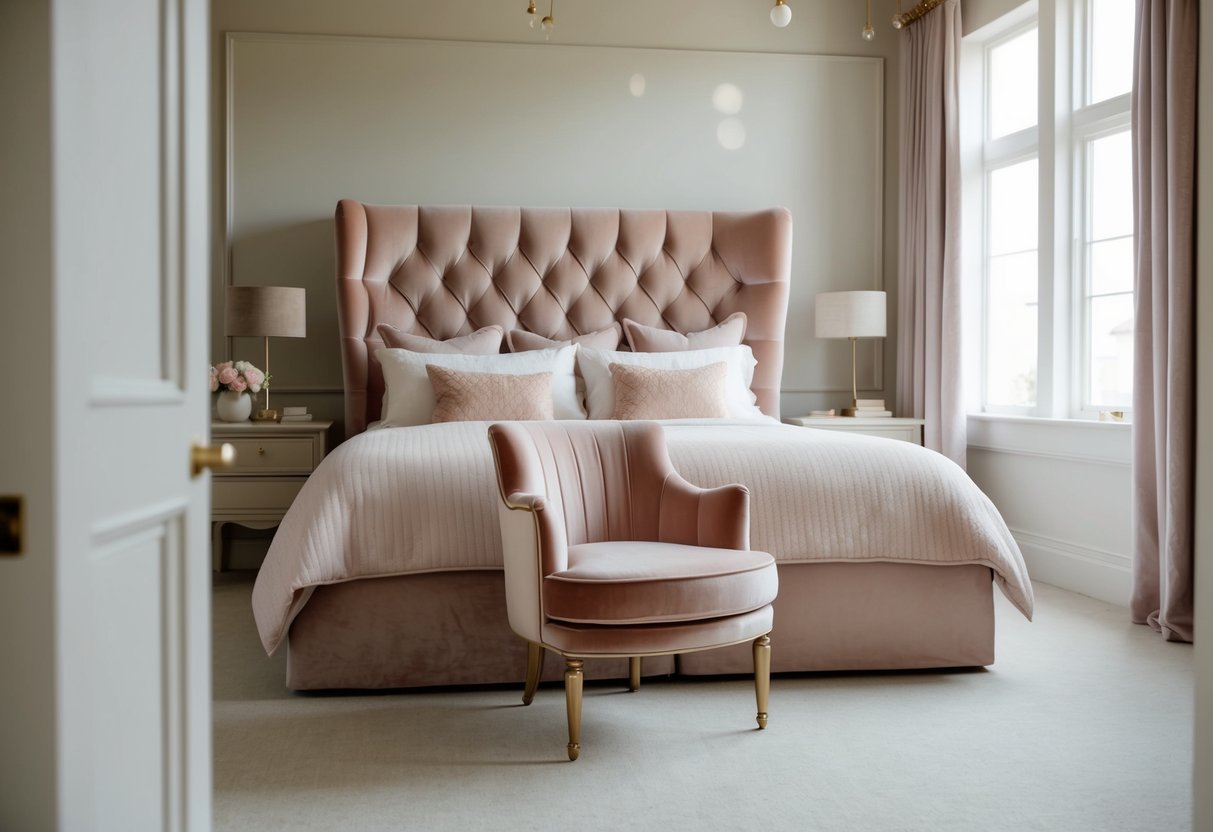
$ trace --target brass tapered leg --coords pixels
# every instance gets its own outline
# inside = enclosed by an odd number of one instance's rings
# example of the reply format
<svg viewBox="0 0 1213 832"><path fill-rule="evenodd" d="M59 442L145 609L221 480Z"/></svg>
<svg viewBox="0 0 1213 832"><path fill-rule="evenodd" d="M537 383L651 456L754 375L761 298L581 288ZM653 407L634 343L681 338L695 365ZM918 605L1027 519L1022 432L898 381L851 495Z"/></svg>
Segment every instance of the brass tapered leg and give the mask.
<svg viewBox="0 0 1213 832"><path fill-rule="evenodd" d="M629 657L630 667L629 690L633 692L637 691L640 685L641 671L641 657Z"/></svg>
<svg viewBox="0 0 1213 832"><path fill-rule="evenodd" d="M757 703L757 723L760 729L766 729L768 720L768 704L770 681L770 640L768 635L763 635L753 641L753 651L756 695Z"/></svg>
<svg viewBox="0 0 1213 832"><path fill-rule="evenodd" d="M527 672L524 692L522 700L524 706L532 703L541 675L545 651L541 645L531 642L528 646L528 655Z"/></svg>
<svg viewBox="0 0 1213 832"><path fill-rule="evenodd" d="M567 748L570 761L578 760L580 749L579 739L580 731L583 679L583 661L578 659L566 659L566 670L564 675L568 723L569 742Z"/></svg>

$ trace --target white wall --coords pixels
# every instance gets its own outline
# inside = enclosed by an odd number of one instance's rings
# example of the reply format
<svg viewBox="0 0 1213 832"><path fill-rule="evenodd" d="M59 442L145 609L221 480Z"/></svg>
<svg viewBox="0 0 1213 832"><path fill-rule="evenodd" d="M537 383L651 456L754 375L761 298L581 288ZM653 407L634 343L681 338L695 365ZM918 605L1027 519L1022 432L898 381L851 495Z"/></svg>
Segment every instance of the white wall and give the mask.
<svg viewBox="0 0 1213 832"><path fill-rule="evenodd" d="M967 35L1003 16L1014 9L1033 0L962 0L962 27L963 35Z"/></svg>
<svg viewBox="0 0 1213 832"><path fill-rule="evenodd" d="M552 45L650 47L665 49L866 56L884 58L883 157L870 162L885 197L869 223L883 227L853 247L849 263L828 276L793 274L793 317L788 324L807 345L786 358L789 368L812 364L818 353L826 354L825 372L807 381L793 379L783 409L790 414L821 406L841 407L849 397L849 353L844 344L814 341L807 333L808 299L818 290L849 288L887 288L892 311L896 305L897 79L898 34L882 23L872 44L859 38L864 8L848 2L820 4L795 3L793 24L783 31L770 25L766 3L729 0L670 0L666 2L569 0L559 5ZM235 0L217 0L213 8L213 56L217 134L215 219L217 268L224 263L223 169L226 155L224 37L225 32L295 33L420 38L459 41L534 43L536 38L525 25L524 4L487 0L446 3L412 0L390 3L362 0L334 4L323 0L268 0L252 4ZM299 341L279 339L272 346L280 404L306 403L319 415L340 418L341 406L331 269L331 204L311 218L294 217L301 239L299 260L283 263L280 282L309 289L309 338ZM861 360L861 383L866 368L872 395L893 398L895 331L887 339L867 346L869 357ZM881 104L867 94L852 101L837 97L826 111L805 112L806 129L831 133L833 123L847 122ZM565 77L551 75L530 79L537 100L566 98L573 89ZM222 274L216 274L213 306L214 344L221 345ZM605 172L626 169L627 147L620 147L616 156L597 159L596 167ZM433 156L434 177L458 173L459 160ZM775 68L763 95L778 104L784 71ZM787 110L796 111L795 88L804 87L804 77L788 78ZM735 202L759 201L770 182L758 182ZM380 152L366 162L387 168L400 165L400 157ZM267 283L280 279L266 276L262 267L256 275L235 275L236 282ZM298 131L280 131L282 153L292 154ZM259 355L257 344L237 339L235 349ZM303 258L326 263L318 270L297 269ZM805 233L796 238L808 247L811 217L801 217ZM254 127L272 135L276 125L268 119ZM521 112L508 127L515 132L528 116ZM543 196L521 193L508 202L523 202ZM452 114L473 102L449 101ZM411 194L403 193L388 201L408 202ZM814 148L805 147L805 159L814 158ZM504 165L511 155L503 149L499 161ZM591 114L570 114L570 119L588 119ZM814 375L811 365L802 375Z"/></svg>
<svg viewBox="0 0 1213 832"><path fill-rule="evenodd" d="M1022 550L1031 578L1127 607L1131 585L1131 509L1130 427L1122 424L969 416L968 473L998 507Z"/></svg>
<svg viewBox="0 0 1213 832"><path fill-rule="evenodd" d="M7 381L0 417L0 495L24 495L26 502L26 552L18 557L0 556L0 766L0 829L50 829L56 824L55 717L50 703L55 700L55 574L51 459L54 404L52 394L52 273L50 69L50 4L0 2L0 108L7 120L0 134L0 177L7 198L0 200L0 251L4 251L3 300L0 304L0 370Z"/></svg>

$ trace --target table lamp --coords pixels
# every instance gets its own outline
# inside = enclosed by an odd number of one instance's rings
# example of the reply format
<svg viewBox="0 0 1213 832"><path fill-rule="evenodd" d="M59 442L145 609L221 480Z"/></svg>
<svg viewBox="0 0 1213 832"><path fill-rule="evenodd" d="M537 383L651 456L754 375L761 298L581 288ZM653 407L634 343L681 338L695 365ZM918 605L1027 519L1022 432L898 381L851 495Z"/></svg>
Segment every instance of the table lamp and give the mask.
<svg viewBox="0 0 1213 832"><path fill-rule="evenodd" d="M265 347L265 375L269 379L269 337L306 337L305 289L291 287L229 286L226 293L225 331L228 336L251 336L263 338ZM269 382L264 386L265 408L254 413L253 421L278 421L278 412L270 407Z"/></svg>
<svg viewBox="0 0 1213 832"><path fill-rule="evenodd" d="M886 336L886 293L882 291L846 291L822 293L816 296L815 335L820 338L848 338L852 343L852 407L844 410L842 415L853 416L864 415L862 411L885 413L883 400L866 400L861 404L857 394L856 371L856 341L860 338L882 338Z"/></svg>

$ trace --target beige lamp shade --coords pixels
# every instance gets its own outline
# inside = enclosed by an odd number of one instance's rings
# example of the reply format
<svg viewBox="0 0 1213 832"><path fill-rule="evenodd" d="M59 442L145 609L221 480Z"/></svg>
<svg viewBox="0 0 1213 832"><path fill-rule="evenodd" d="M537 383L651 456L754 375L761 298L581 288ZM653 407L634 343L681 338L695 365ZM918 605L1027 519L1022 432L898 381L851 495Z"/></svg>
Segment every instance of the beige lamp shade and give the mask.
<svg viewBox="0 0 1213 832"><path fill-rule="evenodd" d="M305 309L306 289L290 287L231 286L227 288L225 315L225 334L230 336L283 337L306 337L306 320Z"/></svg>
<svg viewBox="0 0 1213 832"><path fill-rule="evenodd" d="M874 338L886 336L886 293L882 291L846 291L823 293L816 295L815 333L818 338Z"/></svg>

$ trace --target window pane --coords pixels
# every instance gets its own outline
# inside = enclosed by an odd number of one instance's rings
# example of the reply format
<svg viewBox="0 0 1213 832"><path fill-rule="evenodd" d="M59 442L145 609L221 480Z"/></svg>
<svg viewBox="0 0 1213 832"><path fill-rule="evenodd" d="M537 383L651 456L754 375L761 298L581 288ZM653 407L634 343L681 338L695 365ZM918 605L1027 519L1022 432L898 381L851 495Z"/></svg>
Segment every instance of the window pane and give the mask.
<svg viewBox="0 0 1213 832"><path fill-rule="evenodd" d="M990 171L989 198L990 202L989 227L989 255L994 256L1037 249L1038 205L1037 160L1033 159Z"/></svg>
<svg viewBox="0 0 1213 832"><path fill-rule="evenodd" d="M1130 134L1127 130L1090 141L1091 210L1092 214L1091 239L1096 240L1133 234L1131 145Z"/></svg>
<svg viewBox="0 0 1213 832"><path fill-rule="evenodd" d="M1090 298L1088 302L1089 322L1088 344L1089 350L1089 377L1088 404L1100 407L1131 407L1133 371L1133 343L1134 311L1133 294L1125 294Z"/></svg>
<svg viewBox="0 0 1213 832"><path fill-rule="evenodd" d="M1134 24L1134 0L1089 0L1091 21L1090 86L1090 103L1099 102L1112 97L1130 92L1132 83Z"/></svg>
<svg viewBox="0 0 1213 832"><path fill-rule="evenodd" d="M1032 406L1036 401L1037 354L1037 253L1033 252L990 258L987 298L987 332L986 403L993 405Z"/></svg>
<svg viewBox="0 0 1213 832"><path fill-rule="evenodd" d="M990 98L988 105L990 138L998 138L1037 124L1037 30L1033 29L992 48L989 53Z"/></svg>
<svg viewBox="0 0 1213 832"><path fill-rule="evenodd" d="M1097 295L1125 292L1132 292L1134 287L1133 274L1133 237L1126 237L1105 241L1092 243L1090 247L1090 294Z"/></svg>

